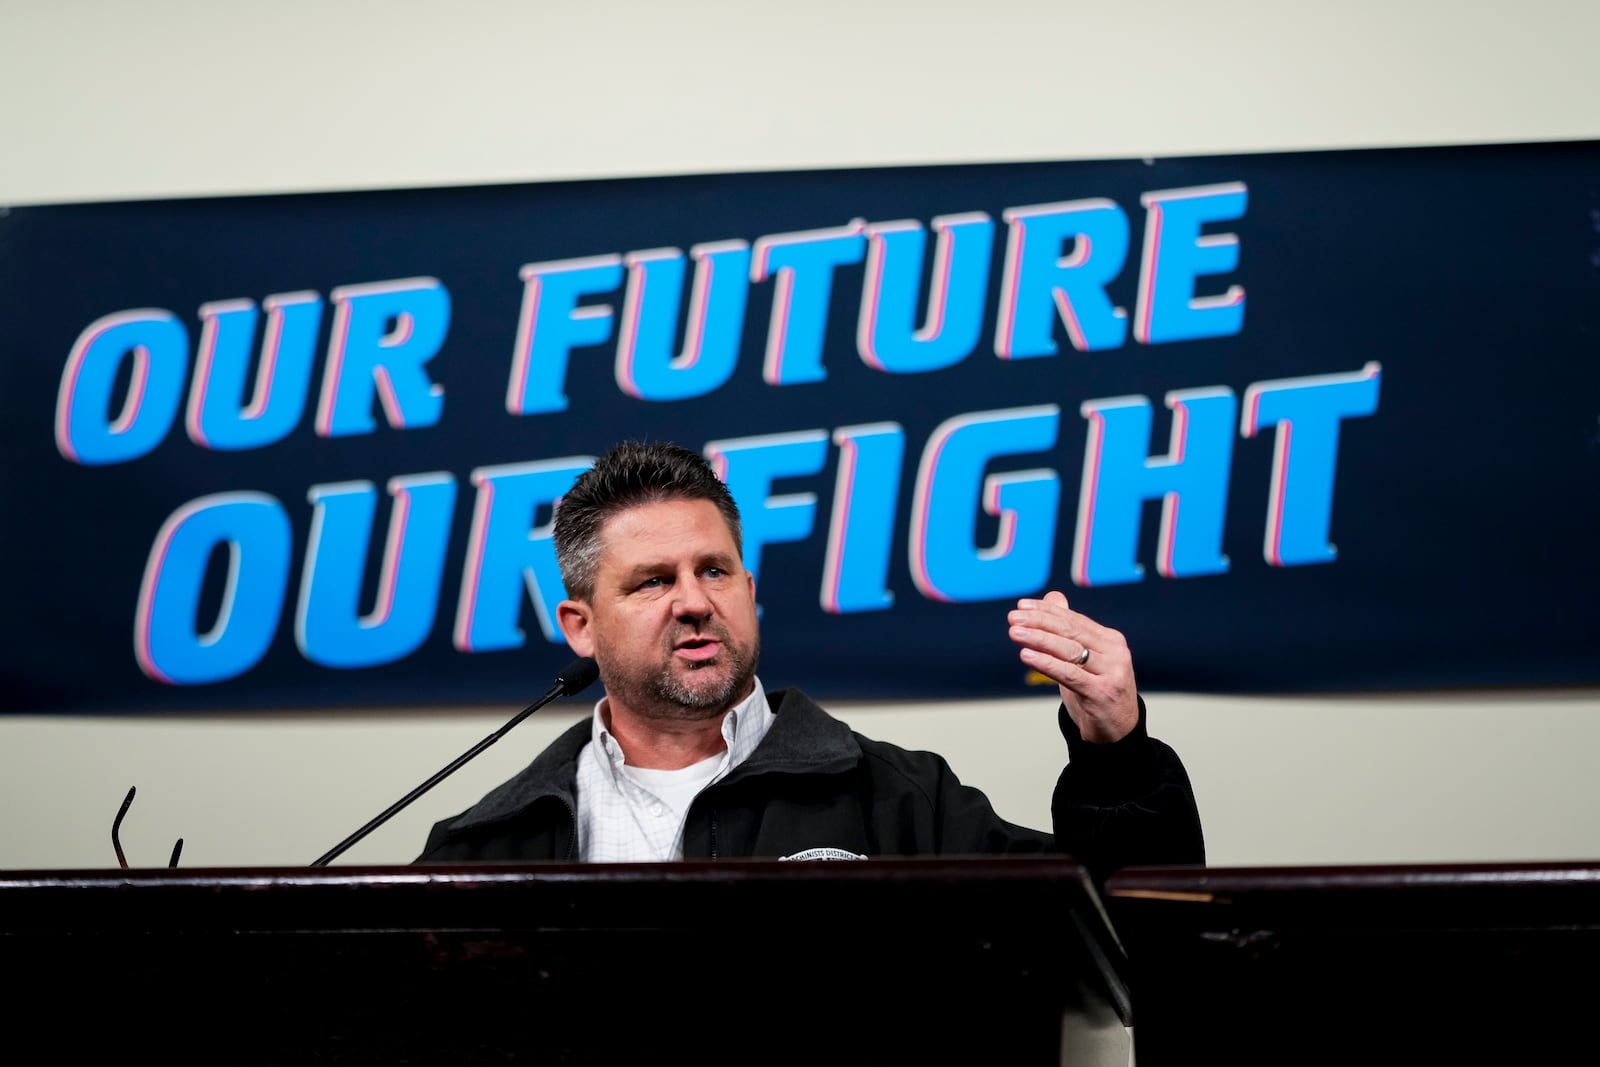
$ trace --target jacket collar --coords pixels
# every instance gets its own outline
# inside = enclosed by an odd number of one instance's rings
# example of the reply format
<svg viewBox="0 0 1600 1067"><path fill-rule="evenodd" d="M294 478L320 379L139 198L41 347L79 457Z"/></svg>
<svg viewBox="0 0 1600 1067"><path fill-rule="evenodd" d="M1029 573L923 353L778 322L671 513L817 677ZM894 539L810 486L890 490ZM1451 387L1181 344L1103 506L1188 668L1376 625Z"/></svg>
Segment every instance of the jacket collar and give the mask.
<svg viewBox="0 0 1600 1067"><path fill-rule="evenodd" d="M718 785L763 773L839 773L856 764L862 751L849 727L825 711L798 688L767 691L768 703L777 718L754 752ZM579 753L592 736L592 719L586 716L558 736L531 764L511 779L497 787L450 824L450 833L510 819L547 797L563 802L571 812L576 810L576 770Z"/></svg>

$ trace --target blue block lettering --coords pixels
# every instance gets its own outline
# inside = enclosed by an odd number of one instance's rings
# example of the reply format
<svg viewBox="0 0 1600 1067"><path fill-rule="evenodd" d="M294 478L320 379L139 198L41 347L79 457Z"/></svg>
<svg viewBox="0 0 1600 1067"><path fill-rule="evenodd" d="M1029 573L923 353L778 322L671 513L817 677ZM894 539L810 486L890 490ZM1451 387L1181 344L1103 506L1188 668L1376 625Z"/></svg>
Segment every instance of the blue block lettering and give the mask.
<svg viewBox="0 0 1600 1067"><path fill-rule="evenodd" d="M279 501L263 493L228 492L199 498L181 507L168 518L155 539L142 580L134 626L135 659L145 675L173 686L215 683L241 674L256 664L270 646L281 616L292 551L290 524ZM202 593L210 560L219 549L227 552L227 572L219 610L208 629L200 618Z"/></svg>
<svg viewBox="0 0 1600 1067"><path fill-rule="evenodd" d="M440 351L450 322L450 298L442 283L428 277L339 287L330 294L335 309L316 422L316 433L328 438L372 433L376 428L374 401L380 402L389 425L397 429L432 426L442 414L443 388L430 379L424 366Z"/></svg>
<svg viewBox="0 0 1600 1067"><path fill-rule="evenodd" d="M296 622L296 639L303 654L313 662L336 668L368 667L400 659L416 649L428 635L435 619L456 491L454 479L448 473L438 472L392 478L387 488L393 500L375 597L370 611L361 612L362 577L366 575L378 493L370 481L313 486L307 493L314 508Z"/></svg>
<svg viewBox="0 0 1600 1067"><path fill-rule="evenodd" d="M913 499L909 550L912 578L923 595L939 601L976 601L1008 598L1039 590L1049 578L1060 495L1060 477L1051 469L1037 469L985 474L998 457L1051 450L1056 444L1060 408L1052 404L1020 408L967 414L946 421L930 436L920 463ZM998 520L997 536L991 545L978 546L978 506Z"/></svg>

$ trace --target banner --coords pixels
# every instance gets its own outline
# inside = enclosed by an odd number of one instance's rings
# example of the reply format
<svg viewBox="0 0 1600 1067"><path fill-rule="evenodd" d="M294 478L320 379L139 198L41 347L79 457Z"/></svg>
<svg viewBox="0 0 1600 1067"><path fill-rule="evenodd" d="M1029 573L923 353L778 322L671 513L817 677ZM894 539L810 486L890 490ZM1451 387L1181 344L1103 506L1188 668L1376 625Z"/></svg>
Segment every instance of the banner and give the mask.
<svg viewBox="0 0 1600 1067"><path fill-rule="evenodd" d="M1126 634L1144 690L1301 693L1600 683L1600 143L1574 142L1053 163L908 167L12 207L0 216L0 393L7 584L0 647L5 712L114 712L526 702L571 658L553 622L563 592L549 539L551 506L592 459L622 438L672 440L707 454L739 500L763 620L762 680L829 699L981 698L1034 691L1005 630L1014 600L1060 588L1078 609Z"/></svg>

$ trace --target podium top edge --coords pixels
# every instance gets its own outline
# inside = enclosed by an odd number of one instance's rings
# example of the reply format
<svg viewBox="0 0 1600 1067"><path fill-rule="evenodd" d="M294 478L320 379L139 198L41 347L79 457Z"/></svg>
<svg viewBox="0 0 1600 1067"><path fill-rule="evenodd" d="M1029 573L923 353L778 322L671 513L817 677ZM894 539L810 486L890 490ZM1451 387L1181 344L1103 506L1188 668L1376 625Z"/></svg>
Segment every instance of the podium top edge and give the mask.
<svg viewBox="0 0 1600 1067"><path fill-rule="evenodd" d="M216 886L323 886L364 884L406 886L512 883L660 884L783 881L858 882L894 881L943 882L1049 881L1091 886L1086 869L1073 858L1057 855L1021 856L897 857L844 861L788 861L776 859L703 860L628 863L528 862L510 863L162 868L0 869L0 891L33 887L80 887L193 884Z"/></svg>
<svg viewBox="0 0 1600 1067"><path fill-rule="evenodd" d="M1522 890L1540 887L1600 890L1600 860L1551 861L1232 867L1129 867L1107 877L1102 894L1109 899L1158 899L1198 902L1233 900L1257 894L1279 895L1296 891L1319 893L1430 891L1452 889L1493 890L1499 889Z"/></svg>

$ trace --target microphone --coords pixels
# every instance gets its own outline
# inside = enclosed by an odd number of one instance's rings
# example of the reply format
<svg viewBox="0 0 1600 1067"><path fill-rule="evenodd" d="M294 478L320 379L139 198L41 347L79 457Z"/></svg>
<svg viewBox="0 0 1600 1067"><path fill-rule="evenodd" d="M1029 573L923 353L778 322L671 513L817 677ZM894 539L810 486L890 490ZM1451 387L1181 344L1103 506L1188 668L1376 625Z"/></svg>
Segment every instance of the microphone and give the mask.
<svg viewBox="0 0 1600 1067"><path fill-rule="evenodd" d="M417 787L312 863L314 867L323 866L355 844L439 782L499 739L528 716L558 697L575 695L596 681L599 675L598 666L593 658L579 657L571 662L556 676L552 685L542 696L520 712L500 728Z"/></svg>

